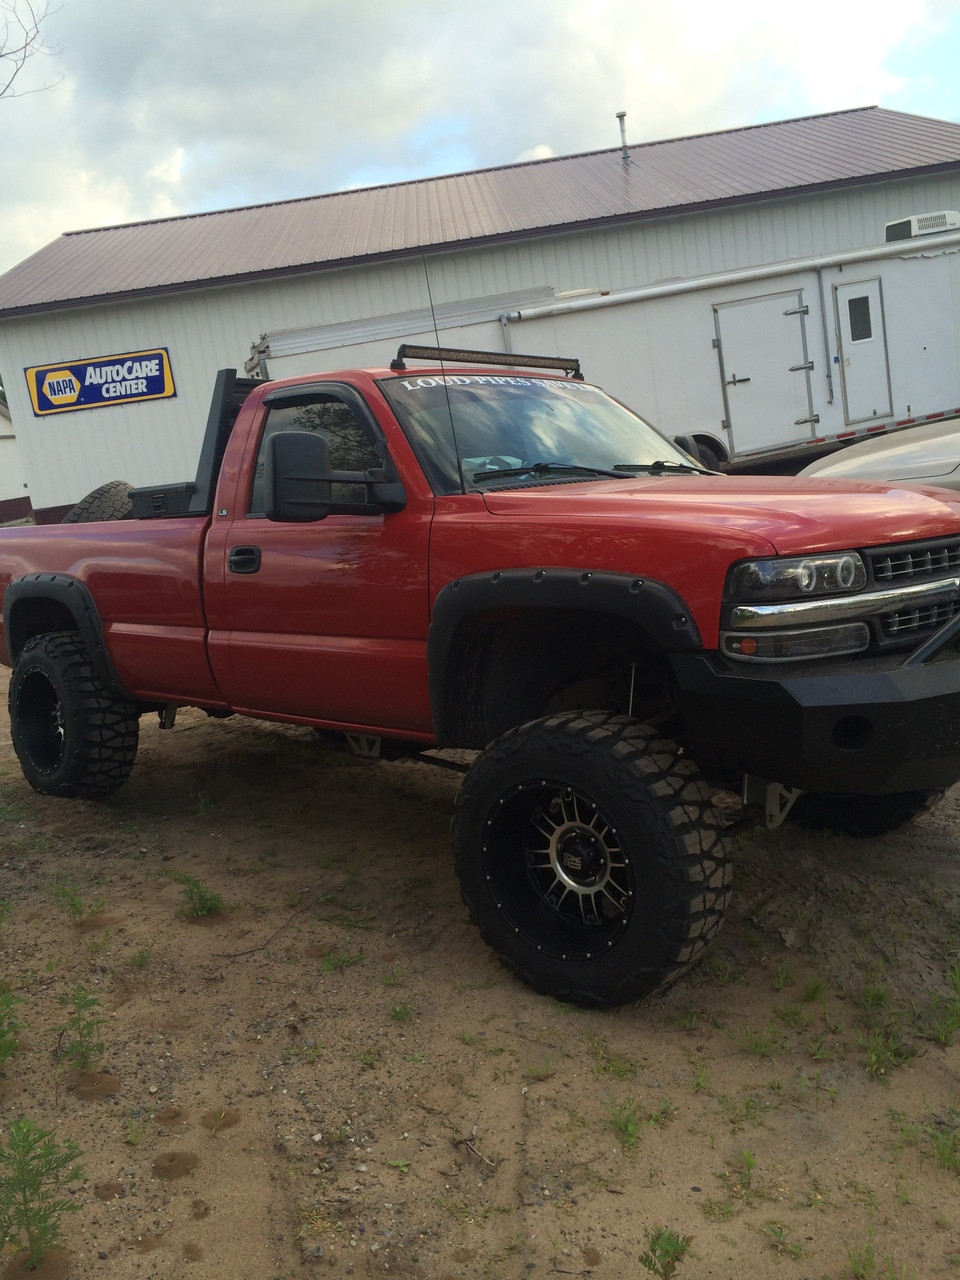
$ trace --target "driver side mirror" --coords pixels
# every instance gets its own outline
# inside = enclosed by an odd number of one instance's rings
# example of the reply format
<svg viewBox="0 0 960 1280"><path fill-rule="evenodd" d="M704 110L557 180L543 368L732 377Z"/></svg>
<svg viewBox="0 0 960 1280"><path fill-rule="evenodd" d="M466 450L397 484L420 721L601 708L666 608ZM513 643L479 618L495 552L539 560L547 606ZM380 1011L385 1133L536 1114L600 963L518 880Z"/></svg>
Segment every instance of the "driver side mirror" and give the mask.
<svg viewBox="0 0 960 1280"><path fill-rule="evenodd" d="M302 431L276 432L267 442L265 466L266 517L277 522L306 523L321 520L332 514L381 514L402 509L407 503L401 482L388 480L383 467L361 471L330 471L328 441L320 434Z"/></svg>

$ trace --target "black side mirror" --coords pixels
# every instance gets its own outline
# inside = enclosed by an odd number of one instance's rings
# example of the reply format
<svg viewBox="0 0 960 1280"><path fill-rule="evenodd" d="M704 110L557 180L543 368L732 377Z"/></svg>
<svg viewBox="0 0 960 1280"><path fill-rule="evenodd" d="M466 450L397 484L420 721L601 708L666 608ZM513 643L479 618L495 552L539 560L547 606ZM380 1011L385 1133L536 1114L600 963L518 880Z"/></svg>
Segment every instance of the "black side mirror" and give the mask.
<svg viewBox="0 0 960 1280"><path fill-rule="evenodd" d="M402 509L407 503L402 483L387 480L385 471L380 468L368 471L331 471L329 467L329 450L325 437L311 432L277 432L268 439L265 463L266 517L277 522L304 523L318 521L332 514L374 515Z"/></svg>

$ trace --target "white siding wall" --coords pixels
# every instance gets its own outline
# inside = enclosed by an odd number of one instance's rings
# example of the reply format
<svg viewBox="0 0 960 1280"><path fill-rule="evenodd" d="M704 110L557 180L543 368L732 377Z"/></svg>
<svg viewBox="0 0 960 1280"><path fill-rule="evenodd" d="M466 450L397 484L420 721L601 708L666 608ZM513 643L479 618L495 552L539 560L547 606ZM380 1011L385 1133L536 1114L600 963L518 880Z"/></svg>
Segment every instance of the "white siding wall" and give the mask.
<svg viewBox="0 0 960 1280"><path fill-rule="evenodd" d="M513 243L427 255L426 259L391 262L133 302L64 310L0 323L2 373L35 508L70 504L99 483L119 477L140 484L192 478L215 370L226 365L241 368L260 334L401 313L464 299L503 296L520 289L617 290L882 243L885 223L913 213L960 207L960 176L889 184L812 197L772 200L728 210L684 215L641 224L533 237ZM37 418L32 413L22 369L43 363L102 356L167 346L178 394L173 400L108 407ZM666 329L639 326L630 338L629 357L649 375L649 387L671 386L670 411L688 424L709 407ZM604 320L595 312L579 331L581 349L560 352L585 357L587 375L597 377L589 358L621 338L615 307ZM327 352L322 358L325 368L383 358L397 342L392 341ZM471 330L470 345L501 341L497 325ZM657 390L648 412L664 421ZM709 325L702 335L709 349Z"/></svg>

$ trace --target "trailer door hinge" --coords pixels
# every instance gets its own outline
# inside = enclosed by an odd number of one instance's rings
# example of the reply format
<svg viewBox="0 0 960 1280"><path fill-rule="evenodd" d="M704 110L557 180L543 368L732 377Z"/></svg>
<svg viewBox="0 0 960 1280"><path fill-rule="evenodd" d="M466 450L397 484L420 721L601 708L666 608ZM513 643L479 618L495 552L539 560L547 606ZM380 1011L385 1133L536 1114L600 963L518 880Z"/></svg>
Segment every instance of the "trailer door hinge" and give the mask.
<svg viewBox="0 0 960 1280"><path fill-rule="evenodd" d="M814 363L812 360L807 362L789 367L789 372L814 370Z"/></svg>
<svg viewBox="0 0 960 1280"><path fill-rule="evenodd" d="M820 417L817 413L812 416L795 420L795 425L818 424L820 421Z"/></svg>
<svg viewBox="0 0 960 1280"><path fill-rule="evenodd" d="M783 312L784 316L801 315L809 315L809 305L804 305L794 309L790 309Z"/></svg>

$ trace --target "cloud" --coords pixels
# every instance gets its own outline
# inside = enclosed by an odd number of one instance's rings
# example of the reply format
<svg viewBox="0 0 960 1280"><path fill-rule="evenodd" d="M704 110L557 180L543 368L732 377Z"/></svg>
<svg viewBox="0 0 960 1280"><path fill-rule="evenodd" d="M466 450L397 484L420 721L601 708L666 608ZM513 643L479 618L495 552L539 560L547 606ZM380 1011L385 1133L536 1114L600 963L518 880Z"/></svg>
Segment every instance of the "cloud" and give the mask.
<svg viewBox="0 0 960 1280"><path fill-rule="evenodd" d="M48 33L63 52L34 70L49 79L51 65L64 79L55 89L0 103L6 180L0 199L0 270L67 229L300 196L620 145L617 111L625 109L628 141L636 143L904 97L906 76L894 69L897 50L909 44L919 57L923 32L950 25L957 12L956 0L930 0L919 7L879 0L869 10L847 0L808 0L801 13L761 0L687 3L680 21L675 10L620 0L489 0L481 10L443 0L418 0L416 7L391 0L256 0L63 0Z"/></svg>

